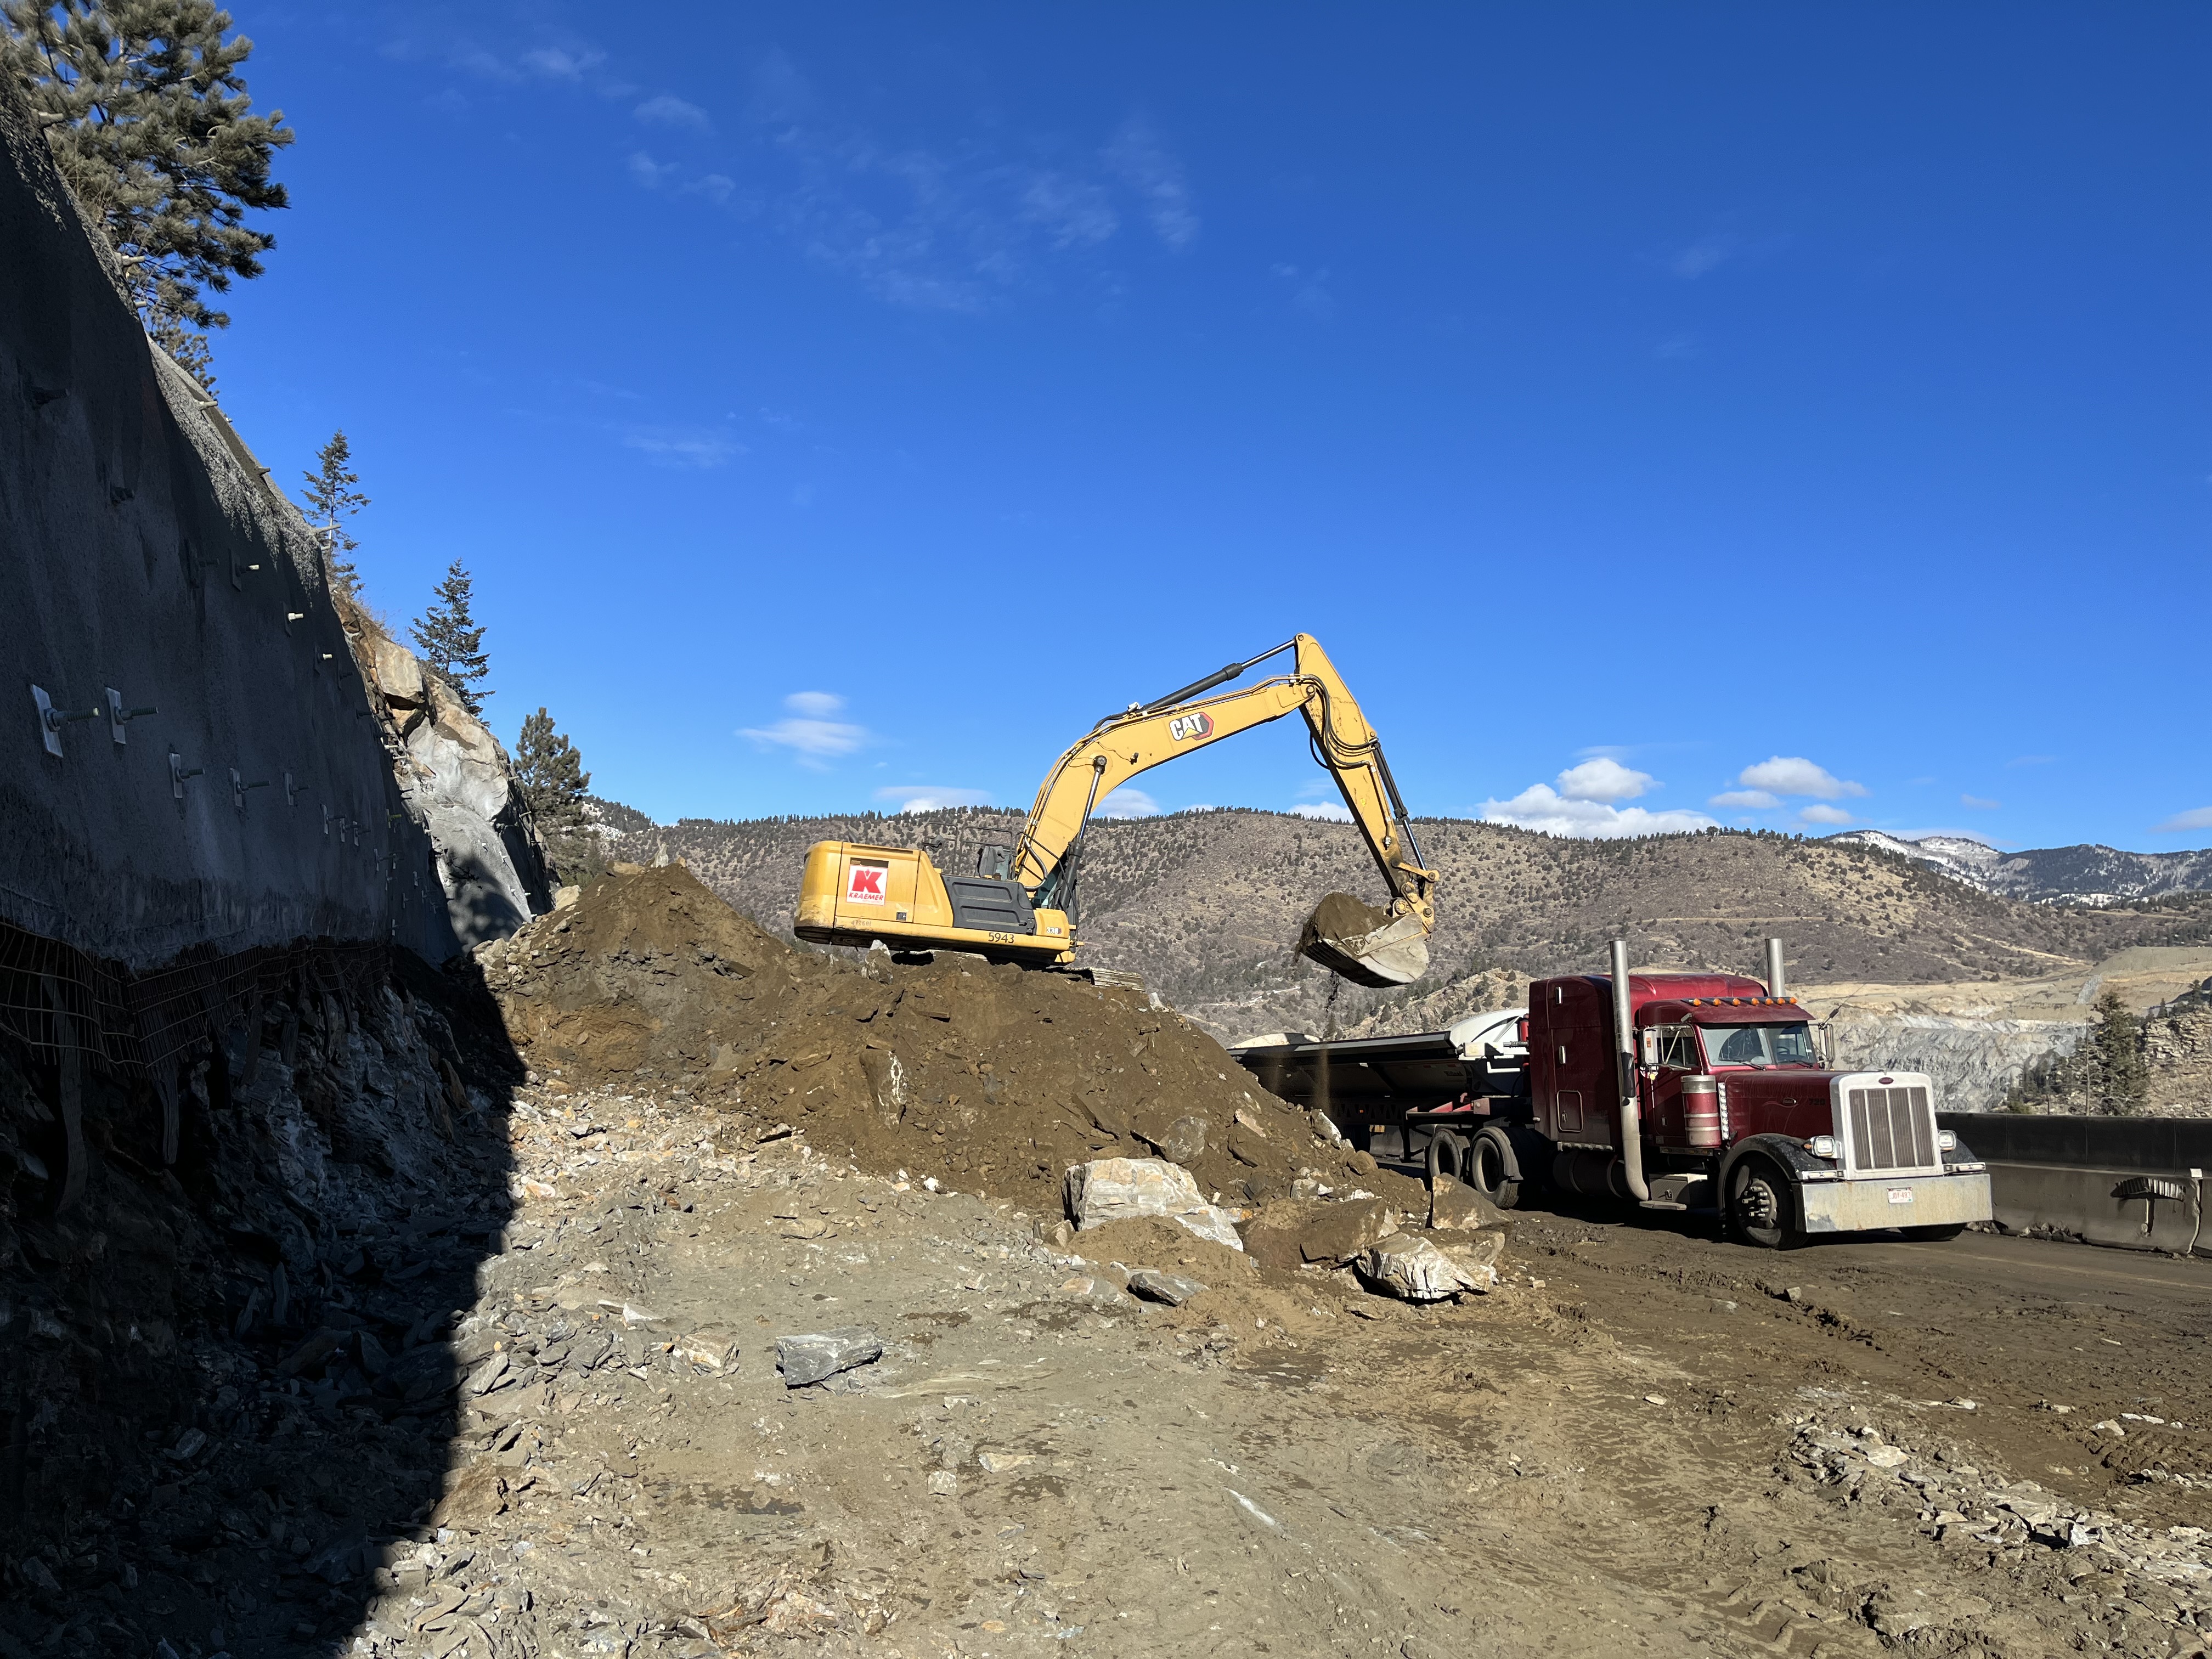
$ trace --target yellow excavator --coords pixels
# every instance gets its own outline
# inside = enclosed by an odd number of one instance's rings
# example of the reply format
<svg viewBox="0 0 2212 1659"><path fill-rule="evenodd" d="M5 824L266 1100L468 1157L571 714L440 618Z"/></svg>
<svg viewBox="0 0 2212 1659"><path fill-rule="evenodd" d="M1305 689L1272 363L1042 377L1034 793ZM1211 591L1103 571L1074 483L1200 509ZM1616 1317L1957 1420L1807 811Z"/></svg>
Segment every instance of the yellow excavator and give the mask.
<svg viewBox="0 0 2212 1659"><path fill-rule="evenodd" d="M1427 969L1436 878L1419 847L1376 734L1319 643L1305 634L1158 700L1107 717L1059 758L1042 782L1015 846L984 846L974 876L944 872L919 848L824 840L809 848L793 929L802 940L866 947L878 940L895 952L949 949L1032 967L1067 968L1078 947L1078 882L1085 832L1097 806L1133 775L1297 710L1305 716L1315 759L1330 772L1391 894L1381 908L1340 892L1324 897L1301 930L1299 951L1354 983L1379 988L1410 983ZM1291 671L1242 690L1206 696L1282 653L1295 653Z"/></svg>

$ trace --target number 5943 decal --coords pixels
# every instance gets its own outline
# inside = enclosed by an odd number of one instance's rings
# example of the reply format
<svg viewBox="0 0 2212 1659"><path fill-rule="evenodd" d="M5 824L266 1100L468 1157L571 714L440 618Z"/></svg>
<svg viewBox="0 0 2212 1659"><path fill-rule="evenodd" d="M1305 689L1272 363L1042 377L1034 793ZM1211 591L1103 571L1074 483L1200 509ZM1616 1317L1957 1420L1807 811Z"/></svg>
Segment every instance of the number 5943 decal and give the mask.
<svg viewBox="0 0 2212 1659"><path fill-rule="evenodd" d="M1171 722L1169 728L1171 740L1202 739L1211 735L1213 730L1213 723L1209 714L1203 712L1196 712L1175 718Z"/></svg>

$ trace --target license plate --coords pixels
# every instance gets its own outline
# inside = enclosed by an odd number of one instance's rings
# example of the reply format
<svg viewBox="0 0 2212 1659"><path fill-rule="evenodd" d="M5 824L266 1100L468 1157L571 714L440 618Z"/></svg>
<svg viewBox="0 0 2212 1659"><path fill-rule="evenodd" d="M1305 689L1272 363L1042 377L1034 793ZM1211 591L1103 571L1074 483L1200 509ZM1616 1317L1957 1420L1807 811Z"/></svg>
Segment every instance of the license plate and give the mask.
<svg viewBox="0 0 2212 1659"><path fill-rule="evenodd" d="M1887 1202L1892 1205L1905 1205L1913 1203L1915 1195L1912 1188L1893 1188L1887 1191Z"/></svg>

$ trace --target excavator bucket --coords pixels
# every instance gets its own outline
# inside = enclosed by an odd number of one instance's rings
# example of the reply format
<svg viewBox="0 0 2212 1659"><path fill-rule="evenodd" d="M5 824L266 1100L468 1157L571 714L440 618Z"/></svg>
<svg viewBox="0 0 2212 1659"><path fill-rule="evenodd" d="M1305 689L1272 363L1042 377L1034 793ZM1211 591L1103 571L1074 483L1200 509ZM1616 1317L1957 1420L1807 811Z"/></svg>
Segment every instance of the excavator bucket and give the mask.
<svg viewBox="0 0 2212 1659"><path fill-rule="evenodd" d="M1371 907L1347 893L1328 894L1306 921L1298 944L1299 953L1358 985L1379 988L1410 983L1425 973L1429 965L1427 933L1418 915L1394 915L1390 910Z"/></svg>

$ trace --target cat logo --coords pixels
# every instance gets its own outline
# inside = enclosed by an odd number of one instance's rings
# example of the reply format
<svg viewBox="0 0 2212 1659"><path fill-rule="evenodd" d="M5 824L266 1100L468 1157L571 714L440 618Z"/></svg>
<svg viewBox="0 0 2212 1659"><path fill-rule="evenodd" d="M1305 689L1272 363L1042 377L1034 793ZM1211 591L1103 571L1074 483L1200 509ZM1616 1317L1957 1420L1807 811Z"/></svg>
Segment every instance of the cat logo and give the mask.
<svg viewBox="0 0 2212 1659"><path fill-rule="evenodd" d="M1208 714L1198 712L1177 717L1171 721L1169 728L1171 740L1180 742L1188 739L1203 739L1210 736L1213 730L1213 722Z"/></svg>

